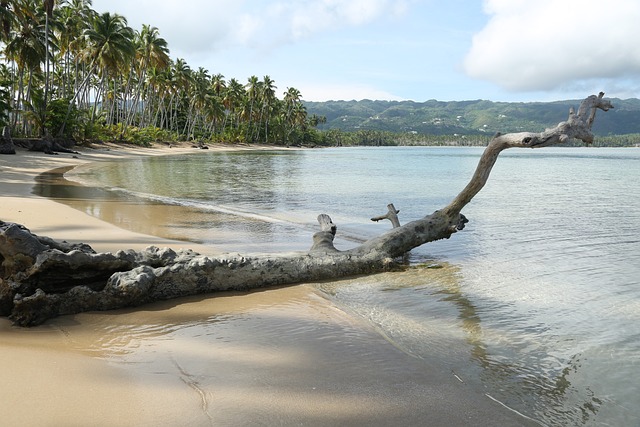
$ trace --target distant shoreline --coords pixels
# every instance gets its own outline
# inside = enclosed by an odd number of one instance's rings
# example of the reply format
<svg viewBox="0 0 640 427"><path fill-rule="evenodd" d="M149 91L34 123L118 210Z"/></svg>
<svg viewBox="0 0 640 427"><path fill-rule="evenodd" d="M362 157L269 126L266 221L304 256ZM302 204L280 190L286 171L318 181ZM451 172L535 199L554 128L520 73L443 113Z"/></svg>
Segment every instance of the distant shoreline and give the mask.
<svg viewBox="0 0 640 427"><path fill-rule="evenodd" d="M63 153L52 155L31 151L18 147L16 155L0 155L0 166L2 173L0 179L0 198L2 206L0 220L22 224L36 234L47 236L58 239L89 244L98 252L113 252L124 249L142 249L152 244L159 246L168 246L174 248L191 247L206 254L212 252L211 248L189 242L175 241L135 233L131 236L123 229L98 219L90 215L50 199L33 194L32 190L37 176L47 171L66 166L72 167L93 162L113 161L139 157L184 154L197 154L206 151L193 148L191 143L170 144L154 144L150 147L141 147L128 144L106 144L95 144L90 147L79 146L74 148L79 154ZM209 144L209 150L226 151L261 150L271 150L275 148L256 145L235 145Z"/></svg>

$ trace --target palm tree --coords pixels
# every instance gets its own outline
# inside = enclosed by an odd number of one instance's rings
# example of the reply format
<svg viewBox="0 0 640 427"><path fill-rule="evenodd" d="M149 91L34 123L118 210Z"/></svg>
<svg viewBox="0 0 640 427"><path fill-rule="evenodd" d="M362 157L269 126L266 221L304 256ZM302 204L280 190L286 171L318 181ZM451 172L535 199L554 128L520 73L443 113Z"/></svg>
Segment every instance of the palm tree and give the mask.
<svg viewBox="0 0 640 427"><path fill-rule="evenodd" d="M163 38L159 36L159 30L155 27L151 27L144 24L139 39L138 57L142 60L141 70L139 78L141 83L141 87L149 68L153 67L156 71L161 71L167 69L171 63L169 55L169 50L167 41Z"/></svg>
<svg viewBox="0 0 640 427"><path fill-rule="evenodd" d="M77 93L79 84L83 79L79 76L82 72L81 68L83 64L81 61L82 57L81 53L85 50L87 45L86 40L83 36L85 30L89 28L91 24L97 15L95 11L90 8L91 0L64 0L59 10L59 28L57 32L57 36L59 40L59 47L64 69L60 97L67 98L69 93Z"/></svg>
<svg viewBox="0 0 640 427"><path fill-rule="evenodd" d="M254 75L248 78L248 82L245 87L246 89L246 94L248 98L248 104L249 110L243 112L243 117L247 122L247 126L245 136L245 140L251 140L252 136L252 125L254 117L254 107L255 103L259 100L261 89L260 91L261 83L256 75Z"/></svg>
<svg viewBox="0 0 640 427"><path fill-rule="evenodd" d="M151 66L146 73L146 80L145 84L146 88L143 97L144 102L142 116L139 125L140 127L149 126L157 126L157 120L152 120L152 117L155 111L156 118L161 108L162 97L160 96L166 86L166 70L159 70L158 68Z"/></svg>
<svg viewBox="0 0 640 427"><path fill-rule="evenodd" d="M261 112L261 116L263 116L265 121L265 142L268 143L269 135L269 130L268 128L270 116L272 112L272 107L276 99L275 94L275 88L276 90L275 82L268 75L264 75L261 88L262 90L261 95L261 99L263 108Z"/></svg>
<svg viewBox="0 0 640 427"><path fill-rule="evenodd" d="M9 0L0 0L0 42L9 40L12 24L13 26L14 15L11 10Z"/></svg>
<svg viewBox="0 0 640 427"><path fill-rule="evenodd" d="M96 17L91 26L83 33L88 42L88 48L86 54L93 64L98 66L103 71L112 72L116 72L126 60L132 59L135 53L135 47L133 43L134 37L134 31L127 24L126 18L120 15L106 12Z"/></svg>
<svg viewBox="0 0 640 427"><path fill-rule="evenodd" d="M285 129L284 142L288 143L291 134L296 126L299 112L299 107L302 105L301 100L301 93L298 89L291 87L284 92L284 121L283 125Z"/></svg>
<svg viewBox="0 0 640 427"><path fill-rule="evenodd" d="M237 110L242 106L245 96L245 88L239 81L234 78L232 78L228 83L227 89L224 95L223 102L228 114L231 118L235 129L237 129L239 125L239 115Z"/></svg>
<svg viewBox="0 0 640 427"><path fill-rule="evenodd" d="M227 88L224 76L219 73L212 76L211 81L212 98L208 108L208 116L211 121L209 131L213 137L218 127L218 121L222 119L223 120L222 129L218 129L222 134L225 124L226 117L225 112L225 107L223 103L223 95Z"/></svg>
<svg viewBox="0 0 640 427"><path fill-rule="evenodd" d="M138 104L143 92L143 87L146 80L146 76L150 68L153 68L156 72L164 70L170 65L169 50L166 40L159 36L159 30L155 27L143 24L142 32L137 33L136 42L137 49L136 52L136 64L138 64L136 78L138 83L131 106L125 119L122 129L123 136L127 126L133 123L134 116L138 110Z"/></svg>
<svg viewBox="0 0 640 427"><path fill-rule="evenodd" d="M44 109L46 113L46 109L48 101L50 78L50 45L49 41L50 37L49 35L50 29L50 19L53 18L53 12L55 4L55 0L44 0L45 18L45 34L46 56L45 60L46 64L45 67L45 79L43 99L44 103ZM47 131L45 126L44 133L48 132Z"/></svg>
<svg viewBox="0 0 640 427"><path fill-rule="evenodd" d="M211 95L210 88L210 78L207 70L200 66L197 72L193 73L191 83L189 87L189 108L183 133L187 135L187 137L195 137L195 128L201 116L204 116L206 106Z"/></svg>
<svg viewBox="0 0 640 427"><path fill-rule="evenodd" d="M22 106L23 100L29 100L34 73L39 70L40 65L46 57L46 36L40 23L39 17L34 3L24 0L16 0L13 5L15 27L5 48L5 53L8 59L14 61L17 66L18 94L13 110L18 112ZM28 75L28 80L26 94L24 88L25 71ZM14 114L12 127L15 128L18 120L18 114ZM26 122L22 129L26 133Z"/></svg>
<svg viewBox="0 0 640 427"><path fill-rule="evenodd" d="M167 127L174 132L178 133L182 124L180 123L181 117L184 113L183 106L190 86L192 81L192 70L183 58L178 58L171 66L168 71L167 80L168 85L167 89L169 93L169 104L167 110Z"/></svg>
<svg viewBox="0 0 640 427"><path fill-rule="evenodd" d="M5 126L9 124L9 112L11 107L10 102L11 97L10 88L10 75L8 67L4 64L0 64L0 129L4 129ZM10 153L11 151L11 146L5 150ZM11 144L11 141L5 141L6 144Z"/></svg>
<svg viewBox="0 0 640 427"><path fill-rule="evenodd" d="M0 55L7 61L11 85L5 93L11 94L10 122L14 130L21 122L23 135L53 124L46 118L51 106L57 108L67 103L67 120L73 108L78 108L86 119L94 123L98 114L109 124L119 124L121 138L129 126L157 126L188 137L207 135L215 139L225 134L235 141L268 141L276 134L287 142L297 127L302 126L300 117L306 117L306 112L301 104L299 91L288 89L282 102L275 97L275 82L267 75L261 80L252 75L245 86L233 78L228 81L220 74L209 75L209 71L201 67L195 73L183 59L170 60L167 41L160 37L157 27L143 25L140 33L131 29L122 15L107 13L98 14L91 8L92 0L0 0ZM59 135L65 132L66 119L58 131Z"/></svg>
<svg viewBox="0 0 640 427"><path fill-rule="evenodd" d="M225 108L220 97L216 96L212 96L207 106L206 114L207 118L210 122L210 125L208 130L211 139L213 139L218 129L218 122L226 117L225 112Z"/></svg>
<svg viewBox="0 0 640 427"><path fill-rule="evenodd" d="M88 72L84 80L80 85L69 105L68 116L75 100L88 83L95 72L99 70L100 82L96 90L92 115L92 121L95 117L96 111L101 99L106 93L109 75L113 75L114 91L117 84L116 77L120 69L131 62L135 54L134 37L134 31L127 24L127 19L120 15L107 12L94 17L90 27L85 30L83 34L87 44L85 49L82 53L82 57L89 62ZM64 131L64 123L59 133Z"/></svg>
<svg viewBox="0 0 640 427"><path fill-rule="evenodd" d="M118 75L122 68L130 65L135 54L134 37L134 31L127 24L127 19L120 15L106 12L97 17L94 21L92 27L86 30L84 35L88 42L88 48L87 55L98 68L101 74L101 82L96 94L94 112L100 98L105 92L110 75L113 75L114 90L117 91Z"/></svg>
<svg viewBox="0 0 640 427"><path fill-rule="evenodd" d="M211 77L211 85L215 96L220 97L226 88L226 83L222 74L217 74Z"/></svg>

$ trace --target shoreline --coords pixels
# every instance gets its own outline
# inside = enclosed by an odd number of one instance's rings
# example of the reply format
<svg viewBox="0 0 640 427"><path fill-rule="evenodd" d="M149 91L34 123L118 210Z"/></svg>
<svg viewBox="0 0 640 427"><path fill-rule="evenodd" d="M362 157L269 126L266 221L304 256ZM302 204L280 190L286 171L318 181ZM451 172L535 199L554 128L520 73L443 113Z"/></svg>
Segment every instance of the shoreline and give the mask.
<svg viewBox="0 0 640 427"><path fill-rule="evenodd" d="M0 319L0 363L5 385L0 393L0 408L7 423L26 425L300 425L536 425L458 380L434 361L418 359L400 351L361 319L350 316L308 284L243 293L228 293L179 299L126 310L64 316L32 329L13 328L6 319ZM113 146L106 150L84 150L76 159L70 153L53 156L19 150L15 156L0 156L0 220L20 223L37 234L71 242L85 242L99 252L112 252L122 249L141 249L150 245L189 248L206 255L218 253L210 247L126 231L66 205L30 193L38 174L60 167L137 156L195 153L194 148L122 148ZM225 150L262 148L221 146Z"/></svg>
<svg viewBox="0 0 640 427"><path fill-rule="evenodd" d="M32 152L19 148L16 155L0 155L0 169L2 176L0 183L0 199L2 207L0 211L0 220L19 223L30 229L33 233L57 239L87 243L98 252L115 252L122 249L143 249L150 245L171 247L173 250L188 247L205 255L221 253L208 246L128 231L59 202L33 194L32 189L38 176L43 173L62 167L73 168L83 164L149 156L164 156L180 154L198 155L204 152L187 144L172 147L157 144L149 148L111 144L104 144L97 148L83 149L79 155L64 153L57 155L49 155L39 152ZM228 146L220 145L210 145L210 151L271 150L275 148L264 146ZM46 216L41 212L48 212ZM82 225L76 227L72 224Z"/></svg>

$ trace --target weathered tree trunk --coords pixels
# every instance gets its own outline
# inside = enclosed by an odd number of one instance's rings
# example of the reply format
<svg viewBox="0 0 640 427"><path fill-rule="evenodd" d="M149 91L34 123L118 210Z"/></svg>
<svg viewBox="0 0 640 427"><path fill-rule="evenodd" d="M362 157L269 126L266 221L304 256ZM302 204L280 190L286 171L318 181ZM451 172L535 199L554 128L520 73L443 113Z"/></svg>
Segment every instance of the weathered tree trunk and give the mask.
<svg viewBox="0 0 640 427"><path fill-rule="evenodd" d="M80 154L77 152L62 145L73 145L73 141L53 138L49 135L45 135L45 137L37 139L16 139L14 143L30 151L35 151L42 152L46 154L54 155L60 152L72 154Z"/></svg>
<svg viewBox="0 0 640 427"><path fill-rule="evenodd" d="M9 126L5 126L2 131L2 135L0 137L0 154L16 154L16 152L14 144L10 134L10 130Z"/></svg>
<svg viewBox="0 0 640 427"><path fill-rule="evenodd" d="M397 214L401 211L397 210L393 204L387 204L388 212L384 215L372 218L371 219L371 220L376 222L385 219L389 219L392 224L393 228L401 227L400 226L400 224L399 219Z"/></svg>
<svg viewBox="0 0 640 427"><path fill-rule="evenodd" d="M570 111L568 120L540 133L515 133L495 136L485 150L470 182L450 204L421 219L399 226L396 208L389 204L389 214L372 220L390 219L394 225L393 229L350 250L340 251L334 247L333 240L337 229L327 214L317 217L322 229L313 236L313 244L309 252L281 255L244 256L237 254L229 254L214 258L200 255L191 251L175 251L151 247L139 253L131 250L96 255L88 245L75 246L35 236L22 226L0 222L0 260L2 264L0 279L0 314L10 317L15 324L25 326L36 325L54 316L92 310L105 310L138 305L153 301L225 290L245 290L262 287L328 279L388 270L397 265L396 260L414 248L429 242L447 238L463 228L467 220L460 212L484 186L500 152L510 147L537 148L563 143L575 137L589 144L594 140L591 128L597 109L607 110L614 107L601 94L584 99L577 113Z"/></svg>

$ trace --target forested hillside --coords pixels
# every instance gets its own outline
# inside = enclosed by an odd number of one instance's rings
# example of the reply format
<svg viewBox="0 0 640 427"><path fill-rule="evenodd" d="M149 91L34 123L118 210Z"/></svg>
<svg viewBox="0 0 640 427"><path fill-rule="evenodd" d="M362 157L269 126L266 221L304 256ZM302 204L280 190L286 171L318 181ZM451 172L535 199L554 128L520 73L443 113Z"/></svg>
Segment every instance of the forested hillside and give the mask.
<svg viewBox="0 0 640 427"><path fill-rule="evenodd" d="M92 9L90 1L62 2L27 0L0 2L0 128L13 138L57 138L67 142L117 141L144 144L156 141L185 141L317 146L425 144L482 145L496 132L541 131L567 119L569 108L579 106L579 101L561 101L550 103L510 103L481 100L448 102L432 100L424 102L402 101L350 101L304 102L304 93L283 83L279 88L270 76L249 76L246 82L198 67L194 69L181 58L171 59L168 43L154 26L144 25L139 30L130 27L126 18L116 13L99 13ZM640 145L640 99L614 100L615 109L597 120L593 130L600 145ZM2 151L14 152L10 138L1 137Z"/></svg>
<svg viewBox="0 0 640 427"><path fill-rule="evenodd" d="M496 132L541 131L567 119L570 107L578 108L580 101L576 100L559 101L548 103L512 103L481 100L447 102L432 100L424 102L402 101L381 101L364 100L352 101L305 102L308 114L326 117L326 122L317 127L322 130L337 129L344 131L373 130L401 133L413 133L429 135L491 135ZM594 133L598 136L640 134L640 99L613 99L614 109L605 114L600 115L594 124Z"/></svg>

